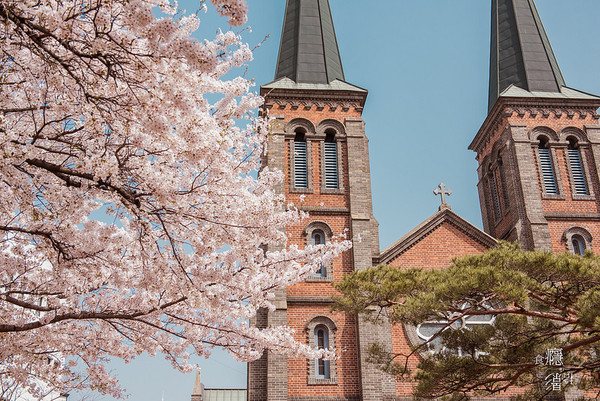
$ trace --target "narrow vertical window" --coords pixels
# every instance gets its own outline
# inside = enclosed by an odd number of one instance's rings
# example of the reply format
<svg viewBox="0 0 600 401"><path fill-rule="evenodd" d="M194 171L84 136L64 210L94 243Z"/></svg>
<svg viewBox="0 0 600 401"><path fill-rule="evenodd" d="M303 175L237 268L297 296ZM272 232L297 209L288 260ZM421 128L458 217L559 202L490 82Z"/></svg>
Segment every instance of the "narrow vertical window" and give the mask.
<svg viewBox="0 0 600 401"><path fill-rule="evenodd" d="M577 255L582 255L585 253L586 245L585 247L585 242L581 236L577 235L573 235L571 239L571 241L573 248L573 253Z"/></svg>
<svg viewBox="0 0 600 401"><path fill-rule="evenodd" d="M325 236L323 232L319 230L315 230L312 234L312 244L315 245L321 245L325 244ZM316 276L325 277L326 275L326 271L325 266L321 265L320 267L315 273Z"/></svg>
<svg viewBox="0 0 600 401"><path fill-rule="evenodd" d="M543 183L544 192L548 194L558 194L558 187L554 170L551 152L547 140L543 138L539 138L539 142L540 141L538 150L540 162L542 183Z"/></svg>
<svg viewBox="0 0 600 401"><path fill-rule="evenodd" d="M308 188L308 171L307 148L307 143L303 133L297 133L294 142L294 186L297 188Z"/></svg>
<svg viewBox="0 0 600 401"><path fill-rule="evenodd" d="M335 133L327 133L324 145L324 169L325 188L330 189L339 189L338 168L338 157L337 144L335 140Z"/></svg>
<svg viewBox="0 0 600 401"><path fill-rule="evenodd" d="M589 195L589 192L586 180L581 154L577 142L574 138L569 138L569 145L567 150L572 177L573 193L577 195Z"/></svg>
<svg viewBox="0 0 600 401"><path fill-rule="evenodd" d="M490 171L489 180L490 189L494 210L495 220L498 221L501 219L501 208L500 201L495 173L494 171Z"/></svg>
<svg viewBox="0 0 600 401"><path fill-rule="evenodd" d="M318 349L329 349L329 341L328 330L324 325L320 325L315 328L314 334L315 344ZM315 375L317 378L326 379L330 379L330 369L329 360L325 360L321 358L315 360Z"/></svg>
<svg viewBox="0 0 600 401"><path fill-rule="evenodd" d="M508 193L508 189L506 179L505 168L502 159L498 159L498 168L501 191L502 191L502 199L504 204L505 214L508 209L509 209L510 205L510 198Z"/></svg>

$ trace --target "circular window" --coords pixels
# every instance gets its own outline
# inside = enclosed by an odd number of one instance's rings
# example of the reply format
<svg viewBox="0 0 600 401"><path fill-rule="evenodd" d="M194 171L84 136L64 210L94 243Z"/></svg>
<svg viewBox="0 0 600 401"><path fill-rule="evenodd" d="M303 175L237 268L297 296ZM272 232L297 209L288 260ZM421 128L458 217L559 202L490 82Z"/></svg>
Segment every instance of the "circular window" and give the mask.
<svg viewBox="0 0 600 401"><path fill-rule="evenodd" d="M471 329L483 325L492 325L495 319L494 315L472 315L460 317L460 314L453 314L444 319L432 320L419 324L416 328L416 332L419 344L423 344L428 342L428 351L433 352L438 352L444 350L442 342L441 336L434 337L439 333L451 329L455 330L462 329ZM467 309L469 305L465 304L462 309ZM480 311L484 311L488 308L481 308Z"/></svg>

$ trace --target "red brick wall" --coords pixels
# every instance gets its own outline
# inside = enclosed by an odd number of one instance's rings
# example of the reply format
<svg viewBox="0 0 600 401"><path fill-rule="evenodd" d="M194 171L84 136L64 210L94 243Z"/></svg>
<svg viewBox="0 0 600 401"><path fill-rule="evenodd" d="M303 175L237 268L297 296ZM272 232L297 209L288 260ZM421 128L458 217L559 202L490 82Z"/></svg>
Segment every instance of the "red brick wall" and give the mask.
<svg viewBox="0 0 600 401"><path fill-rule="evenodd" d="M593 238L594 252L600 253L600 224L596 219L576 216L578 214L598 215L600 211L600 186L594 160L590 148L581 148L582 157L587 163L588 168L586 173L587 183L593 191L595 198L586 200L574 199L572 191L564 137L561 140L561 146L555 146L555 138L550 138L550 145L555 156L554 164L560 186L560 199L544 199L537 161L537 153L533 142L531 154L535 164L530 167L537 173L537 189L540 194L542 214L546 219L550 236L552 251L557 253L567 251L567 245L563 237L566 230L573 227L581 227L587 230ZM478 156L480 163L491 153L495 144L501 141L501 136L509 124L517 126L525 126L527 133L531 133L534 129L546 127L560 135L565 128L575 128L585 133L585 126L598 124L598 117L587 109L582 115L575 108L570 106L547 108L545 115L540 108L533 116L528 110L520 114L508 105L503 112L504 116L499 119L490 131L489 138L479 151ZM501 222L494 226L496 234L500 234L509 229L516 221L517 217L515 213L518 201L520 208L532 206L523 204L523 199L511 199L510 212ZM493 215L492 204L486 205L488 213ZM585 396L593 398L596 393L586 392ZM514 388L507 395L513 394L519 390ZM554 110L565 109L557 115Z"/></svg>
<svg viewBox="0 0 600 401"><path fill-rule="evenodd" d="M575 127L581 129L586 125L598 124L598 120L590 112L583 118L576 112L571 118L564 112L560 117L556 117L555 113L551 113L545 118L542 113L538 113L533 117L528 111L524 116L520 116L514 111L511 116L508 117L506 121L513 124L524 125L530 130L536 127L543 126L550 128L557 132L558 132L567 127Z"/></svg>
<svg viewBox="0 0 600 401"><path fill-rule="evenodd" d="M464 256L480 254L486 251L487 247L474 239L449 222L444 222L416 244L389 263L392 267L409 268L441 269L450 266L452 258ZM393 352L408 355L411 349L411 345L402 325L395 325L392 329L392 338ZM410 381L402 381L396 380L396 396L407 397L411 396L414 383ZM413 372L419 362L419 357L415 355L408 359L408 368ZM399 362L404 360L398 358Z"/></svg>
<svg viewBox="0 0 600 401"><path fill-rule="evenodd" d="M583 115L577 112L564 112L558 116L553 111L545 115L539 110L535 115L526 110L522 116L511 108L507 107L504 111L505 116L498 121L478 155L478 161L483 162L484 158L490 154L495 144L501 140L501 136L508 124L525 126L528 133L537 128L546 127L558 133L567 128L574 128L585 132L585 125L598 125L598 118L592 113L588 112ZM560 180L561 199L542 199L542 209L544 214L600 214L600 203L598 199L600 188L594 161L589 148L582 148L582 157L587 162L588 170L587 181L597 198L590 200L573 199L569 172L567 164L565 148L564 147L552 147L556 158L557 176ZM569 228L575 226L586 228L594 239L600 239L598 235L597 222L573 219L567 221L564 217L560 222L548 217L548 225L550 232L552 248L555 252L565 252L566 246L563 237L564 231ZM517 209L517 202L523 203L523 199L510 199L511 203L508 214L498 223L492 223L492 233L500 237L509 231L518 220ZM538 174L538 188L541 195L542 191L537 162L534 162L533 168ZM488 198L486 208L493 221L493 206ZM532 143L532 151L533 161L537 160L536 152ZM600 252L600 242L598 242L594 252Z"/></svg>
<svg viewBox="0 0 600 401"><path fill-rule="evenodd" d="M600 203L598 199L599 184L594 161L589 148L581 148L582 158L587 162L588 170L587 183L596 195L595 199L587 200L573 199L573 192L571 187L570 176L567 161L566 149L562 147L554 147L556 172L560 182L561 199L542 199L543 212L555 214L573 214L577 213L594 214L600 213ZM600 252L600 228L597 221L578 219L555 221L548 219L548 224L553 252L565 252L567 248L563 235L566 230L575 226L584 228L594 237L593 245L597 245L593 249L595 253ZM549 117L543 117L538 114L536 117L520 118L514 114L508 121L527 125L528 130L543 126L551 128L557 133L568 127L574 127L584 131L584 124L597 124L598 120L590 114L585 118L570 118L564 113L560 118L551 113ZM542 191L542 185L539 172L536 167L540 194ZM535 150L531 149L535 160L536 159Z"/></svg>
<svg viewBox="0 0 600 401"><path fill-rule="evenodd" d="M449 222L444 222L432 232L397 258L390 262L390 265L398 267L419 267L435 269L443 268L449 266L452 258L483 253L488 249L485 246L468 235Z"/></svg>
<svg viewBox="0 0 600 401"><path fill-rule="evenodd" d="M288 359L288 396L338 396L355 397L361 395L356 324L355 316L339 312L331 313L329 305L289 303L287 311L288 324L295 332L296 339L306 343L308 339L307 324L317 316L326 316L333 320L337 328L335 335L335 347L339 358L336 362L337 384L325 385L308 385L308 364L315 362L304 359ZM285 146L285 189L286 201L302 209L312 210L310 217L288 230L289 242L303 248L308 240L303 234L304 229L312 222L322 222L328 224L336 237L346 233L350 237L351 222L349 212L319 212L324 208L344 208L349 211L349 192L347 148L343 138L341 138L341 153L338 159L341 164L340 184L345 190L340 194L321 193L321 141L313 140L309 132L306 143L310 146L312 193L292 193L289 188L293 184L291 176L291 140L287 140ZM284 125L295 118L308 119L317 127L322 120L334 119L343 124L346 117L360 117L361 113L351 106L346 112L340 107L333 110L327 105L321 111L313 104L308 111L302 105L294 110L289 103L283 106L275 103L270 113L284 116ZM287 288L287 297L329 297L337 293L329 282L302 282ZM332 262L333 282L341 281L343 275L354 271L352 250L344 253Z"/></svg>
<svg viewBox="0 0 600 401"><path fill-rule="evenodd" d="M351 107L345 111L341 106L332 111L330 106L325 106L322 110L318 110L317 106L313 104L307 111L303 105L295 109L294 109L290 103L286 103L285 105L280 105L275 103L269 111L270 114L283 115L286 122L291 120L294 118L304 118L309 120L316 124L324 119L335 119L343 123L345 118L352 117L361 117L361 111L357 110L353 107Z"/></svg>
<svg viewBox="0 0 600 401"><path fill-rule="evenodd" d="M337 385L308 385L308 364L315 362L312 360L288 358L288 396L360 396L360 383L358 367L358 346L356 342L357 335L355 318L350 315L338 312L332 313L329 306L290 305L288 309L288 325L295 330L295 338L302 342L308 342L308 334L305 329L308 322L317 316L327 316L334 322L337 328L335 335L335 347L338 357L336 363Z"/></svg>

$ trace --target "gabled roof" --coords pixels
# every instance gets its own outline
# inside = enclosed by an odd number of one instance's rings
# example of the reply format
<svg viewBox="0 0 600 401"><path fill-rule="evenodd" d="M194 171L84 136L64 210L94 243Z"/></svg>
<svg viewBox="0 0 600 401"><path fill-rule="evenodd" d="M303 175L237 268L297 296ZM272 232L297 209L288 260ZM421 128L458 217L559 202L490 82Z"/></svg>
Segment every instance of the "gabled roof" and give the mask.
<svg viewBox="0 0 600 401"><path fill-rule="evenodd" d="M495 247L498 241L455 213L448 208L443 208L430 217L399 240L381 252L379 260L380 264L388 264L395 259L399 257L404 253L433 232L443 224L448 223L452 225L487 248Z"/></svg>
<svg viewBox="0 0 600 401"><path fill-rule="evenodd" d="M286 76L296 83L319 84L327 84L335 80L345 81L342 65L328 0L287 0L285 15L275 76L275 80Z"/></svg>
<svg viewBox="0 0 600 401"><path fill-rule="evenodd" d="M560 93L562 87L566 86L564 79L533 0L492 0L492 18L489 101L489 110L491 110L499 96L511 85L532 93L538 92L549 93Z"/></svg>

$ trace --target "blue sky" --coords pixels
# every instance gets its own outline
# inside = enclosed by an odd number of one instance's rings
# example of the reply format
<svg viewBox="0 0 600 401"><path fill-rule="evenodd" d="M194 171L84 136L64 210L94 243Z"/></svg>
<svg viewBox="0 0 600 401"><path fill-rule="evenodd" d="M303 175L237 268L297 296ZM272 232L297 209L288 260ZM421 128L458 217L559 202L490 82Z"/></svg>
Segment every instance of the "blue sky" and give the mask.
<svg viewBox="0 0 600 401"><path fill-rule="evenodd" d="M431 193L442 180L454 193L448 199L453 211L482 228L478 197L475 154L466 149L487 115L490 27L490 0L330 0L346 81L369 90L363 116L369 137L374 213L380 224L381 250L386 248L436 211L440 200ZM568 86L600 95L600 0L536 0L537 6ZM127 365L116 362L110 367L128 390L132 401L160 401L164 395L164 401L189 401L195 375L178 373L161 356L154 358L143 357ZM252 46L261 42L266 35L271 35L254 53L255 60L248 68L247 77L256 79L257 86L273 80L285 4L285 0L248 0L250 32L243 32L244 39ZM216 351L209 359L198 358L193 361L201 365L204 385L214 388L245 388L246 374L245 365L234 362L222 352ZM226 26L212 11L200 15L202 21L198 38L212 36L219 25ZM198 0L180 0L179 5L193 12L198 6Z"/></svg>

